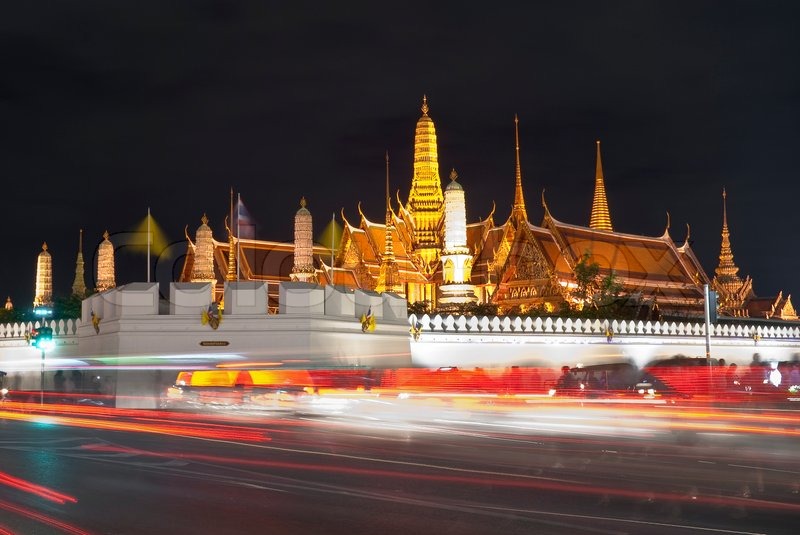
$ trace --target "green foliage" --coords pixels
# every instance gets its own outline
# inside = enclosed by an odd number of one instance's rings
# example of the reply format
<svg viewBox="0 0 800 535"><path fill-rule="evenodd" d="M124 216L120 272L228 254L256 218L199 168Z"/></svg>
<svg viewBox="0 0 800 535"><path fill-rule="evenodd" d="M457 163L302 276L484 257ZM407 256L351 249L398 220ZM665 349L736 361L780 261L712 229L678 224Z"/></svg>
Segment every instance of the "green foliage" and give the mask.
<svg viewBox="0 0 800 535"><path fill-rule="evenodd" d="M408 315L414 314L418 317L424 316L422 315L431 313L430 302L426 300L427 301L418 301L408 304Z"/></svg>
<svg viewBox="0 0 800 535"><path fill-rule="evenodd" d="M574 270L577 287L572 291L573 296L581 302L584 308L589 304L598 288L599 265L595 262L589 262L590 255L587 250L575 266Z"/></svg>
<svg viewBox="0 0 800 535"><path fill-rule="evenodd" d="M53 319L76 319L81 317L81 305L82 299L74 295L67 297L55 297L53 305Z"/></svg>

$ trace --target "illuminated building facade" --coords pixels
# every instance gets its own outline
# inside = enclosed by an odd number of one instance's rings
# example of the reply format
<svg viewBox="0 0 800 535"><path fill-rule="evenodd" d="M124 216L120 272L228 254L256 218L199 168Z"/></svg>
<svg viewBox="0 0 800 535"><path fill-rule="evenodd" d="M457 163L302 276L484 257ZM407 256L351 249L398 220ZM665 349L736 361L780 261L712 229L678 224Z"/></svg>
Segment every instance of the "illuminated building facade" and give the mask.
<svg viewBox="0 0 800 535"><path fill-rule="evenodd" d="M48 250L47 244L43 242L42 249L37 258L37 263L35 287L35 295L33 303L34 308L51 306L53 302L53 297L52 292L53 288L52 283L52 258Z"/></svg>
<svg viewBox="0 0 800 535"><path fill-rule="evenodd" d="M448 208L439 175L439 158L436 133L427 98L423 97L421 113L414 132L413 174L407 200L387 198L384 221L372 221L358 204L358 221L351 221L343 211L344 229L336 246L311 245L314 270L318 284L380 292L391 291L404 296L409 303L426 302L432 307L445 309L473 301L496 305L500 313L526 313L535 307L549 313L576 302L576 266L584 260L598 265L600 278L613 274L622 294L642 308L670 316L696 316L703 313L704 285L712 283L690 246L688 229L683 243L673 241L668 222L661 236L642 236L613 230L599 143L597 141L593 201L588 227L558 221L542 195L543 216L538 224L532 223L524 194L520 149L519 120L514 117L515 165L513 200L508 218L502 223L495 222L495 209L485 218L468 224ZM295 244L236 238L229 229L227 242L213 241L218 293L222 293L222 282L231 279L237 261L237 279L266 282L270 310L277 311L278 283L292 280L297 265L307 266L309 242L295 239ZM722 313L734 316L747 303L756 306L748 277L737 291L726 221L723 234L723 252L714 285L724 290ZM793 310L788 297L758 305L791 317ZM453 206L461 206L469 187L468 182L452 181ZM462 282L466 285L462 294L451 286Z"/></svg>

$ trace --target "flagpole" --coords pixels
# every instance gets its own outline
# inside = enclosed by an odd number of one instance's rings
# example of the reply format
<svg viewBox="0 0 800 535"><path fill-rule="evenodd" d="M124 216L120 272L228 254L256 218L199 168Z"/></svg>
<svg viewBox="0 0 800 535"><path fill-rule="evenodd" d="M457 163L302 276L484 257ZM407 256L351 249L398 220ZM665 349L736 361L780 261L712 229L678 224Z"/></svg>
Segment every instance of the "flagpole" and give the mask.
<svg viewBox="0 0 800 535"><path fill-rule="evenodd" d="M239 282L240 278L241 253L240 238L240 230L241 208L241 195L239 192L237 195L237 282Z"/></svg>
<svg viewBox="0 0 800 535"><path fill-rule="evenodd" d="M147 282L150 283L151 281L150 248L151 246L150 214L150 207L148 207L147 212Z"/></svg>

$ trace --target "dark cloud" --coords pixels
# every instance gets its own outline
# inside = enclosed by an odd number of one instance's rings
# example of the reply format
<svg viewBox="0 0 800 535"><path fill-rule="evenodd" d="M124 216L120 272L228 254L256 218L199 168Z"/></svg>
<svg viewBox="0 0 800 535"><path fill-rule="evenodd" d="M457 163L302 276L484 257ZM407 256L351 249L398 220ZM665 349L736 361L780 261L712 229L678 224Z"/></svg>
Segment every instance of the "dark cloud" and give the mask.
<svg viewBox="0 0 800 535"><path fill-rule="evenodd" d="M181 2L119 2L24 2L6 7L0 25L0 121L0 174L3 178L6 260L0 268L1 289L23 307L32 300L36 256L46 239L55 260L55 291L67 294L72 281L78 228L86 228L86 261L106 228L117 233L135 228L149 207L171 239L179 242L186 224L193 231L205 211L218 238L222 236L230 188L235 187L259 223L259 236L284 242L292 238L291 220L301 195L320 223L342 208L355 220L359 199L368 217L382 219L384 150L390 150L392 188L407 196L411 178L413 133L423 92L428 94L438 134L442 175L455 166L466 189L470 221L487 214L496 201L498 220L507 216L513 196L513 115L519 114L525 189L532 221L540 221L542 189L555 216L565 221L587 224L592 195L595 139L601 139L609 202L617 230L660 236L671 213L673 239L682 241L690 222L693 246L709 273L716 267L720 239L722 186L728 188L734 258L762 296L792 290L800 258L794 251L794 211L800 187L794 178L800 103L796 62L798 8L789 3L721 2L556 2L469 8L457 3L407 5L191 1ZM130 253L119 258L121 282L144 277L143 260Z"/></svg>

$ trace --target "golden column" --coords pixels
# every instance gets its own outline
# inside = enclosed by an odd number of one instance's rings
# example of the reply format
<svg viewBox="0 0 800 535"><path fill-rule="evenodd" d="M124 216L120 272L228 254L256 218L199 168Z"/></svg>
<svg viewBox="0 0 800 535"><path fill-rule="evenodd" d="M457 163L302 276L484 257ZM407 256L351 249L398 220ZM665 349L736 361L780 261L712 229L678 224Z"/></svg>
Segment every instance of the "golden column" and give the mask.
<svg viewBox="0 0 800 535"><path fill-rule="evenodd" d="M596 140L596 165L595 188L590 222L589 226L593 229L613 232L605 189L600 148L600 141Z"/></svg>
<svg viewBox="0 0 800 535"><path fill-rule="evenodd" d="M313 222L312 215L306 207L306 200L303 196L300 201L300 209L296 212L294 222L294 262L292 271L290 275L291 280L303 282L316 282L316 271L313 264Z"/></svg>
<svg viewBox="0 0 800 535"><path fill-rule="evenodd" d="M208 225L208 218L204 213L201 219L201 225L197 228L195 238L195 255L191 278L191 282L207 282L216 283L216 278L214 268L214 254L213 233L211 229Z"/></svg>
<svg viewBox="0 0 800 535"><path fill-rule="evenodd" d="M52 257L48 251L48 247L45 241L42 246L42 250L39 254L37 260L37 265L35 289L35 295L33 303L34 308L42 306L52 306Z"/></svg>
<svg viewBox="0 0 800 535"><path fill-rule="evenodd" d="M114 250L113 245L109 239L109 234L106 230L103 235L104 239L100 244L98 248L97 274L96 283L96 291L100 292L114 288L116 286L115 279Z"/></svg>
<svg viewBox="0 0 800 535"><path fill-rule="evenodd" d="M416 124L414 151L414 175L407 205L412 217L414 228L413 242L414 252L419 256L429 274L433 271L441 249L441 239L439 231L443 215L443 196L438 167L438 153L435 126L428 114L429 109L426 96L423 96L422 115Z"/></svg>

